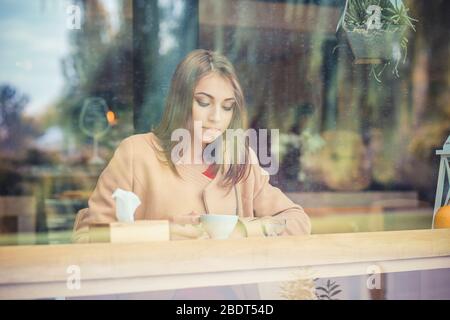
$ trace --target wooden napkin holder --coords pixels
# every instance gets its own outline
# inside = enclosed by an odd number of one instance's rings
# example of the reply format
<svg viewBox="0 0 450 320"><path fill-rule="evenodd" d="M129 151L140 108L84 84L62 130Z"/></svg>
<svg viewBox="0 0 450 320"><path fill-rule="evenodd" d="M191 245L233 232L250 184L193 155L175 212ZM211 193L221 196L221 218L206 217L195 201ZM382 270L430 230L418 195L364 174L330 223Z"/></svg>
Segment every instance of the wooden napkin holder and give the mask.
<svg viewBox="0 0 450 320"><path fill-rule="evenodd" d="M130 243L157 241L166 241L170 240L169 221L165 220L139 220L132 223L114 222L107 224L94 224L89 226L89 234L90 242Z"/></svg>

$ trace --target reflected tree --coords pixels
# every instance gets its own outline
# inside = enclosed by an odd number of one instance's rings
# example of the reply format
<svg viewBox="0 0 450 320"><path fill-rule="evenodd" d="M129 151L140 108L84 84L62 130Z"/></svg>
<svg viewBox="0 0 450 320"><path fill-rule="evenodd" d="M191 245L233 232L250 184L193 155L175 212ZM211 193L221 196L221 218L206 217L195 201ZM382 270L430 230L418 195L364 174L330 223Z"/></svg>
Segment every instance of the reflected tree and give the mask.
<svg viewBox="0 0 450 320"><path fill-rule="evenodd" d="M147 132L158 124L162 116L165 101L169 88L172 75L177 65L186 54L198 47L198 10L199 0L181 0L153 1L135 0L133 4L133 39L134 73L133 83L134 97L134 123L136 132Z"/></svg>
<svg viewBox="0 0 450 320"><path fill-rule="evenodd" d="M24 154L27 148L27 139L33 136L36 132L30 120L24 117L23 112L30 100L28 95L22 93L12 86L7 84L0 86L0 148L2 156L17 157Z"/></svg>
<svg viewBox="0 0 450 320"><path fill-rule="evenodd" d="M68 33L71 51L61 62L62 71L65 78L66 84L63 96L55 106L58 114L58 125L64 128L66 136L75 141L79 148L87 143L93 143L93 139L83 134L79 126L79 119L85 99L96 98L103 99L106 103L105 113L109 111L113 114L110 125L114 126L102 146L106 148L102 151L108 159L120 140L133 133L132 111L133 99L132 84L133 70L132 47L132 0L115 1L119 9L117 13L113 13L107 10L102 1L94 0L73 0L72 3L78 5L81 9L83 19L80 30L70 30ZM120 28L116 31L112 29L112 19L118 19ZM110 14L118 14L114 17Z"/></svg>

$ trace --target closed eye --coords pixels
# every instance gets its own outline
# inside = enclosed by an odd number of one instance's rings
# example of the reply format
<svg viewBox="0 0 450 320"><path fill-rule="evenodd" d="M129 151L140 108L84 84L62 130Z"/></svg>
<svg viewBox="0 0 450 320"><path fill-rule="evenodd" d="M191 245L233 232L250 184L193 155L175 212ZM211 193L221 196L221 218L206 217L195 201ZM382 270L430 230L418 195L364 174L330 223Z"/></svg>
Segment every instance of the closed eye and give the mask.
<svg viewBox="0 0 450 320"><path fill-rule="evenodd" d="M201 107L205 107L209 106L209 103L207 102L205 102L197 100L197 102Z"/></svg>
<svg viewBox="0 0 450 320"><path fill-rule="evenodd" d="M234 106L234 104L230 106L223 106L223 108L225 111L229 111L233 110Z"/></svg>

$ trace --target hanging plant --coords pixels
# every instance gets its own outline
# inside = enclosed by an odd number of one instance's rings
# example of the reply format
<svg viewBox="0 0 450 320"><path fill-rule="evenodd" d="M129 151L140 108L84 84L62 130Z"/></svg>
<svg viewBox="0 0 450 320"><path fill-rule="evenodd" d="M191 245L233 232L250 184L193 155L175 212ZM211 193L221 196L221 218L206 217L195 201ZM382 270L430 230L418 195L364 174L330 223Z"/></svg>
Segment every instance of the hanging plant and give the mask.
<svg viewBox="0 0 450 320"><path fill-rule="evenodd" d="M372 64L371 73L377 81L381 82L380 77L388 65L393 65L392 72L399 78L398 67L400 61L406 62L408 41L407 34L408 29L416 30L414 24L417 20L410 17L408 13L409 9L405 6L401 0L346 0L345 8L337 26L337 32L343 32L351 49L355 59L355 64Z"/></svg>

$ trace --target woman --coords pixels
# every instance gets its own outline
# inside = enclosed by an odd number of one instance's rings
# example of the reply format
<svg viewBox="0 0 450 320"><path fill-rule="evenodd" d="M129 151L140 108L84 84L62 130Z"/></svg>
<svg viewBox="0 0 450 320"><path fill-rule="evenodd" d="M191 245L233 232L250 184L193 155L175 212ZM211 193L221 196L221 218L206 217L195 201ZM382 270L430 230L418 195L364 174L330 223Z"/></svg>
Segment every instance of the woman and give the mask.
<svg viewBox="0 0 450 320"><path fill-rule="evenodd" d="M194 145L200 145L202 150L216 141L226 141L225 130L243 128L245 117L244 96L232 65L223 55L206 50L195 50L185 57L174 73L162 120L158 127L152 132L130 136L121 142L108 165L101 174L96 187L88 202L89 207L79 212L75 226L75 242L88 242L88 225L96 223L107 223L115 221L115 203L111 196L117 187L134 193L141 199L141 204L136 210L134 219L161 219L170 221L170 239L192 239L205 237L204 231L197 226L201 213L239 214L246 228L236 230L233 236L266 235L269 228L279 222L286 225L281 234L286 235L310 234L310 220L301 207L290 200L278 189L269 184L269 177L259 165L254 151L245 146L236 154L244 155L244 161L231 161L226 147L219 150L229 160L210 164L206 163L202 152L196 152ZM181 152L178 159L173 152L179 141L172 141L172 134L180 128L191 134L192 139Z"/></svg>

